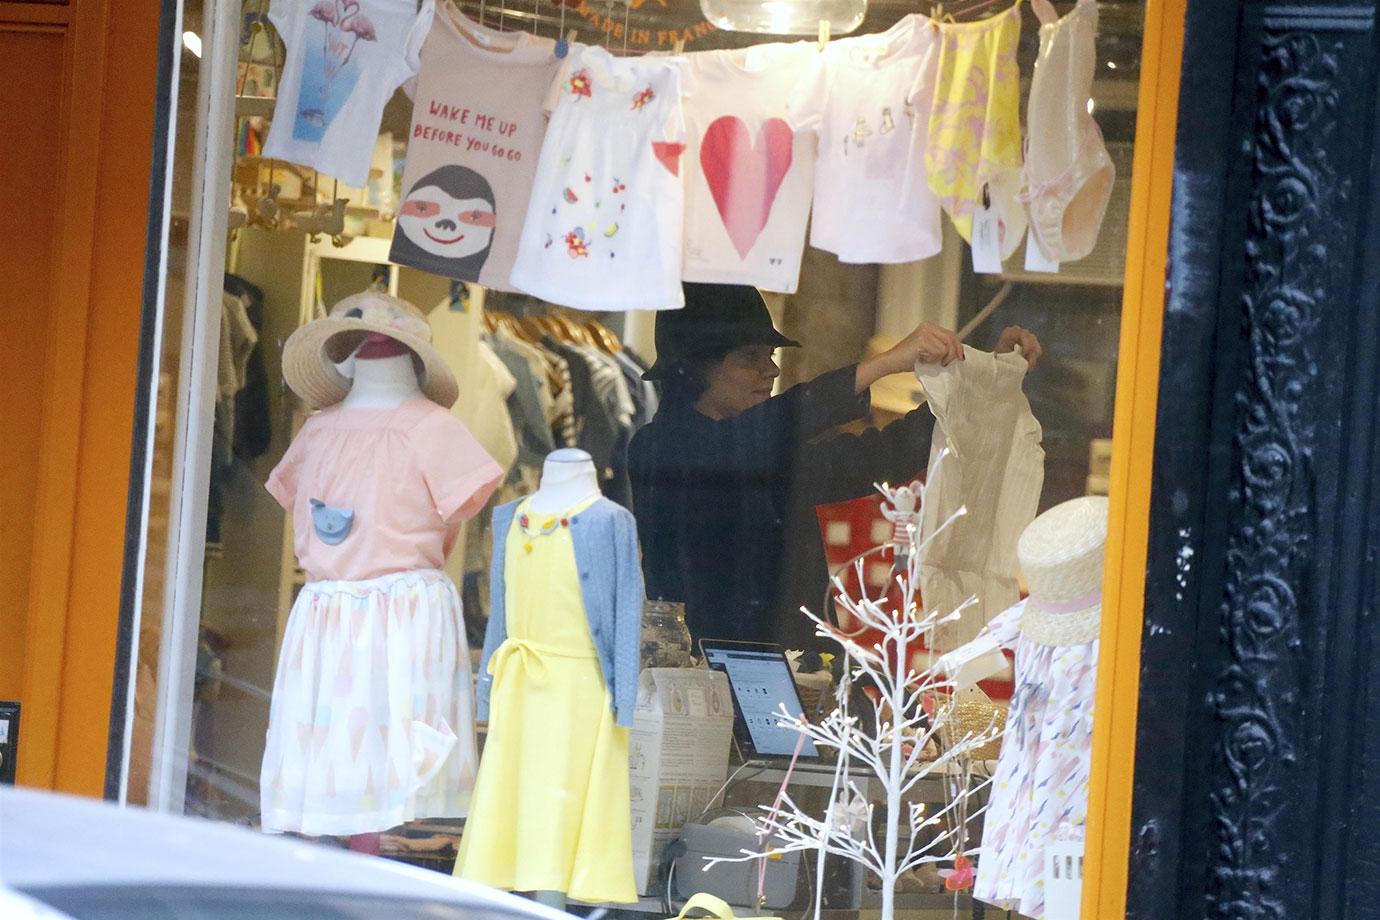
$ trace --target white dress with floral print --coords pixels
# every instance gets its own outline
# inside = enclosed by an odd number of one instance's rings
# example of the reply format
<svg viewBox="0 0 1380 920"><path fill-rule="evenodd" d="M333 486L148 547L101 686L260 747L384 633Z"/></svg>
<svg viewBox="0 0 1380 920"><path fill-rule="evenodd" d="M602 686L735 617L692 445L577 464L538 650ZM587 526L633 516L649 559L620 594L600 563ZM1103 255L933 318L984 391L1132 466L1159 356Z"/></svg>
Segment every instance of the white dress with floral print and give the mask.
<svg viewBox="0 0 1380 920"><path fill-rule="evenodd" d="M683 189L679 174L684 145L680 67L666 59L617 59L600 47L573 46L548 99L550 118L511 282L514 287L547 301L585 310L669 309L683 306L680 276L682 253Z"/></svg>

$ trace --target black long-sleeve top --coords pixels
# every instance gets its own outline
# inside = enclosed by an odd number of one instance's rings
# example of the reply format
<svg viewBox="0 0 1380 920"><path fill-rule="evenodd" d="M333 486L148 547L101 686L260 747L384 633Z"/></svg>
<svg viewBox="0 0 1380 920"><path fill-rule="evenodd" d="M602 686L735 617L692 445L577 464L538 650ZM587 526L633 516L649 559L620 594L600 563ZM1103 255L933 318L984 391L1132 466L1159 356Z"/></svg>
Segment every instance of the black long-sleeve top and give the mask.
<svg viewBox="0 0 1380 920"><path fill-rule="evenodd" d="M868 393L854 394L856 365L830 372L770 399L730 420L715 421L686 404L664 403L652 422L636 433L629 450L634 506L642 546L644 574L649 598L684 602L692 637L777 642L798 648L818 646L811 623L798 609L803 605L818 613L829 578L815 510L817 506L869 495L878 481L903 482L922 472L927 462L934 421L929 409L919 408L881 430L824 436L837 426L866 416L870 406Z"/></svg>

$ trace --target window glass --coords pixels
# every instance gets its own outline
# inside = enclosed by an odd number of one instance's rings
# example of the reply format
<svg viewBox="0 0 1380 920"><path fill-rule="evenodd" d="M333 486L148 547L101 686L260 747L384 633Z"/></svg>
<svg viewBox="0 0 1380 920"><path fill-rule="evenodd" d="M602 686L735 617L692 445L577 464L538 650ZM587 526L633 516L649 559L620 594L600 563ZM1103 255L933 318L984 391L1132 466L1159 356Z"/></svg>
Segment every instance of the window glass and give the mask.
<svg viewBox="0 0 1380 920"><path fill-rule="evenodd" d="M574 737L616 728L605 705L623 706L594 597L639 570L648 596L641 625L641 667L690 668L701 640L770 643L791 654L802 709L829 708L834 677L819 652L839 652L800 607L861 638L860 623L830 596L833 575L853 595L883 596L894 587L897 526L874 486L926 479L938 435L966 445L947 460L984 485L964 500L988 528L955 549L948 593L997 592L919 652L952 652L1032 589L1012 560L1029 519L1075 498L1107 495L1143 16L1139 3L1099 3L1096 39L1074 66L1094 72L1090 101L1030 102L1042 31L1030 4L959 12L1014 50L1015 69L991 84L1011 105L982 117L1007 128L1010 163L974 188L957 119L918 111L956 78L880 66L933 40L939 29L904 3L874 2L858 34L889 36L852 57L806 45L768 48L765 36L715 31L692 5L441 4L434 29L456 27L454 55L476 54L472 32L522 61L537 39L575 38L626 56L691 51L682 118L670 118L636 174L604 177L596 165L554 183L544 153L529 186L551 194L528 213L503 277L494 279L512 176L481 177L447 159L471 131L517 138L520 125L403 81L408 43L395 22L361 27L346 3L268 3L252 0L235 9L183 0L183 27L206 34L205 59L183 53L172 190L183 224L212 208L229 212L215 239L170 237L131 742L125 792L130 801L270 830L286 830L448 872L454 867L474 761L491 739L477 703L504 667L557 635L597 689L591 705L560 693L528 711L571 705ZM551 554L587 505L498 510L541 489L548 456L562 447L585 451L601 496L631 512L628 561L618 576ZM649 853L713 803L762 804L751 779L717 795L746 751L724 732L725 768L664 788L653 775L632 805ZM669 274L732 281L720 267L742 263L750 285L697 293L683 312L576 308L616 306L619 291L658 297L665 212L643 187L684 198L686 241ZM350 149L364 176L355 186L297 158L325 135L359 76L379 97L379 133ZM292 350L339 302L367 291L407 301L418 313L389 320L402 356L358 333ZM332 408L362 365L401 357L412 399ZM191 894L168 892L138 908L193 911L179 916L293 916L290 900L197 905ZM594 78L553 68L537 82L552 132L567 130L557 97L582 96ZM752 74L771 84L772 116L714 117ZM527 645L486 668L481 655L499 590L511 638L528 629ZM292 822L304 784L357 796L304 827ZM1029 704L1010 670L982 681L988 716ZM401 597L428 625L406 646L377 611ZM119 917L134 904L109 891L74 915ZM191 181L200 155L224 168L225 188L199 188ZM310 916L353 917L365 908L348 899L313 900ZM542 151L489 138L490 154L507 167ZM1051 271L1025 229L1031 219L1052 251L1078 254ZM577 204L601 215L565 233L547 222ZM1080 127L1073 165L1049 127L1061 118ZM519 761L537 777L577 742L552 736L553 755ZM959 341L970 348L967 378L938 366ZM561 622L522 619L562 598L577 614ZM617 116L665 104L648 83ZM387 905L396 916L449 916L440 905ZM736 200L730 177L771 203L763 213ZM982 200L1007 222L986 249ZM237 56L208 92L209 64L224 52ZM234 95L233 116L217 126L207 108ZM514 95L532 88L516 78L484 89ZM550 297L502 290L521 276ZM991 353L1017 344L1038 366ZM607 260L587 276L569 275L594 254ZM236 35L212 43L213 23L234 23ZM983 394L944 402L955 385ZM609 128L611 158L626 137Z"/></svg>

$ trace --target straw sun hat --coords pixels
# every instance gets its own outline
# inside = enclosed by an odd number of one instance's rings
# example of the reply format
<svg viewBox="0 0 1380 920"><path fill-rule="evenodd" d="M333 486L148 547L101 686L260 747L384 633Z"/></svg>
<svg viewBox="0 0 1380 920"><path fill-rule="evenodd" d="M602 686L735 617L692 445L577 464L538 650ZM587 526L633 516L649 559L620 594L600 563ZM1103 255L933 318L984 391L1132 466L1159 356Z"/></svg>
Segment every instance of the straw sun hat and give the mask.
<svg viewBox="0 0 1380 920"><path fill-rule="evenodd" d="M392 337L411 351L421 390L426 397L448 409L458 399L458 384L453 373L433 346L430 326L422 312L411 303L381 292L365 291L345 298L334 306L327 317L310 322L294 331L284 346L282 362L284 376L289 387L311 408L323 408L340 402L350 390L353 381L341 373L336 366L350 357L371 331Z"/></svg>
<svg viewBox="0 0 1380 920"><path fill-rule="evenodd" d="M1061 646L1085 644L1098 638L1102 606L1102 587L1109 501L1100 495L1074 499L1051 508L1028 525L1019 539L1017 551L1030 596L1021 618L1021 631L1025 637L1040 645Z"/></svg>

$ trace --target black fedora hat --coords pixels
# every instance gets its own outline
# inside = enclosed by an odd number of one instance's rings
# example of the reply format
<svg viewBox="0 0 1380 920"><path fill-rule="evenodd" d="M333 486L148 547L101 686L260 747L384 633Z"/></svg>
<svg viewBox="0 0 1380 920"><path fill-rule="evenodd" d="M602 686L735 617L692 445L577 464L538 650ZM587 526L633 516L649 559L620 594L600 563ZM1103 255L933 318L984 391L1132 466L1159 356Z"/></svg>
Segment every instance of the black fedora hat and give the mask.
<svg viewBox="0 0 1380 920"><path fill-rule="evenodd" d="M664 379L671 368L677 364L720 355L739 347L750 345L770 345L774 347L798 347L799 343L776 331L761 293L753 286L684 282L685 305L682 309L659 312L656 317L655 338L657 357L652 367L643 374L644 380Z"/></svg>

